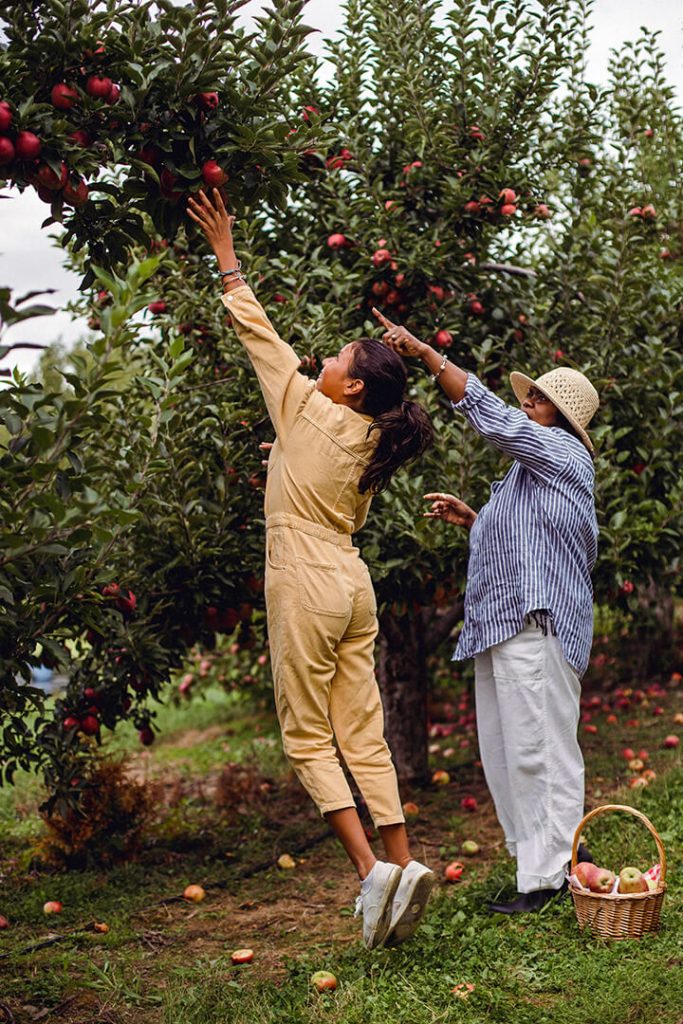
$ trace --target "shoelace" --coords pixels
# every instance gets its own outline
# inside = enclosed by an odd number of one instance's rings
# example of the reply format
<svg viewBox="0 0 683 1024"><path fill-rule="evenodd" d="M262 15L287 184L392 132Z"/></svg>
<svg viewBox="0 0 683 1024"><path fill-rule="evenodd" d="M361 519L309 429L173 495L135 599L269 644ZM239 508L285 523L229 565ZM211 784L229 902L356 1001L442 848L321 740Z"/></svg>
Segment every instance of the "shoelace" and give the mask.
<svg viewBox="0 0 683 1024"><path fill-rule="evenodd" d="M362 893L356 897L355 903L355 907L354 918L359 916L362 914L363 904L363 898Z"/></svg>

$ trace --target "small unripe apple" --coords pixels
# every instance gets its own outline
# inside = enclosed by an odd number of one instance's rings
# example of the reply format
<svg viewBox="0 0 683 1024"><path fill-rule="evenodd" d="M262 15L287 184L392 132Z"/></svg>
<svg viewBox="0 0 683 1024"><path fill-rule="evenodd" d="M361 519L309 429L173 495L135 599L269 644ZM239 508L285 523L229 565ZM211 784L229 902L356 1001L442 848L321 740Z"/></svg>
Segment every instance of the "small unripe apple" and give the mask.
<svg viewBox="0 0 683 1024"><path fill-rule="evenodd" d="M61 110L70 110L78 99L78 93L74 88L65 83L57 83L52 88L50 95L51 102L54 107Z"/></svg>
<svg viewBox="0 0 683 1024"><path fill-rule="evenodd" d="M318 970L311 977L311 983L318 992L329 991L334 991L337 986L337 979L332 973L322 970Z"/></svg>
<svg viewBox="0 0 683 1024"><path fill-rule="evenodd" d="M93 99L106 99L110 94L113 84L112 80L108 76L92 75L86 80L86 91Z"/></svg>
<svg viewBox="0 0 683 1024"><path fill-rule="evenodd" d="M63 908L61 902L57 901L46 901L43 906L43 912L46 914L53 914L60 913Z"/></svg>
<svg viewBox="0 0 683 1024"><path fill-rule="evenodd" d="M461 851L464 855L469 856L474 856L479 852L480 848L476 841L470 840L465 840L461 846Z"/></svg>
<svg viewBox="0 0 683 1024"><path fill-rule="evenodd" d="M253 949L243 948L234 951L231 955L231 960L233 964L243 964L252 962L254 955Z"/></svg>
<svg viewBox="0 0 683 1024"><path fill-rule="evenodd" d="M447 786L450 782L450 778L449 773L442 769L439 769L433 772L432 779L432 783L439 786Z"/></svg>
<svg viewBox="0 0 683 1024"><path fill-rule="evenodd" d="M36 159L41 152L42 144L39 138L33 132L27 131L20 131L17 136L15 142L15 149L17 158L21 159L30 160Z"/></svg>
<svg viewBox="0 0 683 1024"><path fill-rule="evenodd" d="M229 177L216 161L211 159L204 162L202 166L202 177L205 184L209 187L221 188L229 179Z"/></svg>
<svg viewBox="0 0 683 1024"><path fill-rule="evenodd" d="M2 136L4 137L0 137L0 167L11 163L15 157L15 148L12 142L9 138Z"/></svg>
<svg viewBox="0 0 683 1024"><path fill-rule="evenodd" d="M348 240L344 234L340 233L333 233L328 237L327 242L328 247L334 250L338 250L347 246Z"/></svg>
<svg viewBox="0 0 683 1024"><path fill-rule="evenodd" d="M444 871L444 875L447 880L451 882L459 881L464 871L464 865L458 861L454 861L447 865Z"/></svg>
<svg viewBox="0 0 683 1024"><path fill-rule="evenodd" d="M204 889L201 885L195 884L189 884L185 889L183 893L184 900L185 899L192 902L198 903L204 900L206 894Z"/></svg>
<svg viewBox="0 0 683 1024"><path fill-rule="evenodd" d="M9 128L12 122L13 117L10 105L7 101L0 101L0 133L6 132Z"/></svg>

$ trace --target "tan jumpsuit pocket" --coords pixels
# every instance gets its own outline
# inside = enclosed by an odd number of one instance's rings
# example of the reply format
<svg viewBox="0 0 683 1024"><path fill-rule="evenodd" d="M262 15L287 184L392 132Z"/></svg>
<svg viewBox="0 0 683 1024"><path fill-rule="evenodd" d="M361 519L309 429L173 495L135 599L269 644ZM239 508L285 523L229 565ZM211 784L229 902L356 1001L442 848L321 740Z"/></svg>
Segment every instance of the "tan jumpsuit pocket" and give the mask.
<svg viewBox="0 0 683 1024"><path fill-rule="evenodd" d="M351 611L351 599L344 586L343 575L338 567L330 564L316 562L298 557L296 563L299 599L301 605L306 611L339 617L347 617Z"/></svg>
<svg viewBox="0 0 683 1024"><path fill-rule="evenodd" d="M283 529L278 527L272 527L267 530L266 535L266 558L268 567L272 569L281 570L287 567L286 545Z"/></svg>

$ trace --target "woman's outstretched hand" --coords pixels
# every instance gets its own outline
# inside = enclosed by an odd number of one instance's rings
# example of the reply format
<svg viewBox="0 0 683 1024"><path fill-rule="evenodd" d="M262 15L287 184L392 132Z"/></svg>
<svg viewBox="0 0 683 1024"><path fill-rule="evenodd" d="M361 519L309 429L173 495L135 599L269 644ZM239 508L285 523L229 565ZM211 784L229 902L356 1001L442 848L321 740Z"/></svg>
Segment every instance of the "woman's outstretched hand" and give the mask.
<svg viewBox="0 0 683 1024"><path fill-rule="evenodd" d="M461 500L451 494L437 493L429 493L424 495L424 499L432 502L430 511L424 513L425 518L437 518L449 523L470 529L478 514Z"/></svg>
<svg viewBox="0 0 683 1024"><path fill-rule="evenodd" d="M203 190L198 191L199 201L193 197L188 198L187 215L197 223L205 236L218 260L220 269L232 269L235 265L235 255L232 232L232 226L236 218L228 213L219 190L215 188L212 191L212 202Z"/></svg>
<svg viewBox="0 0 683 1024"><path fill-rule="evenodd" d="M375 316L385 328L385 332L382 338L383 343L403 357L414 357L421 358L430 347L414 336L404 327L394 324L377 309L373 306L372 311Z"/></svg>

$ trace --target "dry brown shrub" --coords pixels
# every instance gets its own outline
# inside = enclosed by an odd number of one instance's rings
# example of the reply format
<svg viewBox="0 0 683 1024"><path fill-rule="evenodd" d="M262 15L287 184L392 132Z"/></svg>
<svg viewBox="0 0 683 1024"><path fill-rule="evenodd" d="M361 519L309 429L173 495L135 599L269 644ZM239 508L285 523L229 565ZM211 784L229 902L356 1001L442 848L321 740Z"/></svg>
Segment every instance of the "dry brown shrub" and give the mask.
<svg viewBox="0 0 683 1024"><path fill-rule="evenodd" d="M77 807L62 814L42 814L46 832L40 842L37 854L44 863L61 868L83 868L87 866L106 866L132 857L138 852L145 827L151 819L155 802L153 787L142 784L127 776L125 761L106 759L96 762L88 774Z"/></svg>

